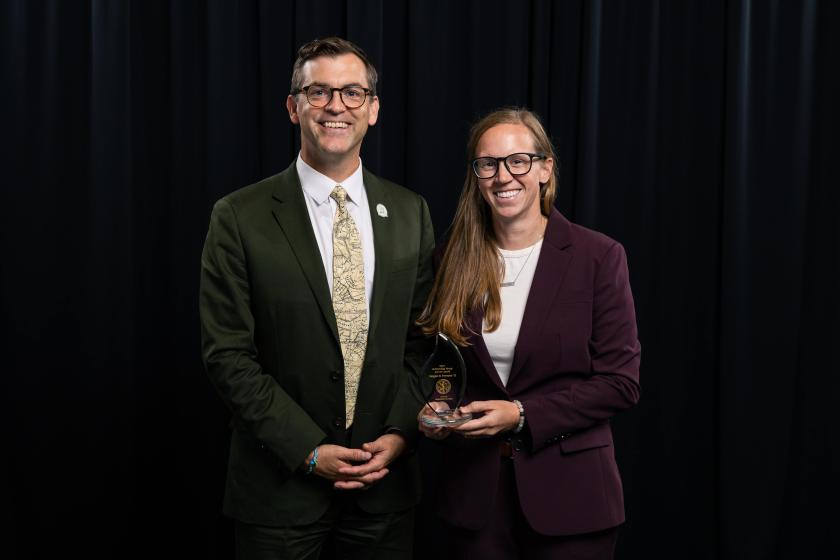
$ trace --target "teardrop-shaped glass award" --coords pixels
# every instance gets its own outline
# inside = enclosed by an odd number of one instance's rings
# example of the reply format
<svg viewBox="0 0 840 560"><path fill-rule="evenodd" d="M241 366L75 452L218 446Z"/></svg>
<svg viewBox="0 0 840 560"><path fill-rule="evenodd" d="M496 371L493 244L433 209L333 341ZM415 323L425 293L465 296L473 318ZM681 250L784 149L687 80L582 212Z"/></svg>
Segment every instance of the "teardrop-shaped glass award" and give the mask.
<svg viewBox="0 0 840 560"><path fill-rule="evenodd" d="M463 413L459 410L466 388L466 366L458 348L448 337L440 333L436 336L435 349L425 363L421 372L420 383L424 398L428 406L435 411L434 415L430 414L423 414L420 419L424 424L431 426L457 426L473 418L471 413Z"/></svg>

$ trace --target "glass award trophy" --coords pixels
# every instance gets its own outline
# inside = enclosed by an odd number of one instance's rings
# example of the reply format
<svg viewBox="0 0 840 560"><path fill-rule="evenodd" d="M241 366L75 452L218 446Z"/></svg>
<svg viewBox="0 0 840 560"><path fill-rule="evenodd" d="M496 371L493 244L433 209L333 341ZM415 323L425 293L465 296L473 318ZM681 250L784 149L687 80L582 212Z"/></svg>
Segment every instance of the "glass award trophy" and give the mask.
<svg viewBox="0 0 840 560"><path fill-rule="evenodd" d="M462 413L459 409L466 387L466 366L458 348L447 336L439 333L436 338L434 351L425 362L420 377L420 385L423 396L429 408L434 409L434 414L429 413L421 415L420 419L425 425L437 427L457 426L473 418L471 413Z"/></svg>

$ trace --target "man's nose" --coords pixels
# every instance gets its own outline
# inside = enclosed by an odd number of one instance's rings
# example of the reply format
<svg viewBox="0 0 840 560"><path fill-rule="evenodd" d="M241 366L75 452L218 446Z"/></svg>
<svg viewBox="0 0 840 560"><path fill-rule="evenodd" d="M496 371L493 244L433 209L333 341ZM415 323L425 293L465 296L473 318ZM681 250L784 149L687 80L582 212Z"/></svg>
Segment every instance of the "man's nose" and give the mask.
<svg viewBox="0 0 840 560"><path fill-rule="evenodd" d="M329 102L325 107L328 111L338 113L345 111L347 108L342 99L341 98L341 92L337 90L333 90L331 98Z"/></svg>

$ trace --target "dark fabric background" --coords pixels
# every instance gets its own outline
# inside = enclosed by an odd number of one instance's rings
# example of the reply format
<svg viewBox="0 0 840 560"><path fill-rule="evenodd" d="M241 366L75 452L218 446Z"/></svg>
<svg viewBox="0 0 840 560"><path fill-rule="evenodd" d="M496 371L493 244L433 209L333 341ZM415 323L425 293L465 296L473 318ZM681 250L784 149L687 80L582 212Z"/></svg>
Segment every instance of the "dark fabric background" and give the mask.
<svg viewBox="0 0 840 560"><path fill-rule="evenodd" d="M836 549L840 426L837 418L840 260L836 153L840 4L829 0L551 1L139 1L4 0L0 9L0 163L2 171L2 328L3 494L3 558L50 558L75 552L89 558L230 558L233 528L220 514L227 448L227 412L204 376L199 353L197 307L199 256L213 201L239 187L284 169L296 154L297 133L283 108L296 47L312 38L338 33L366 49L381 72L381 118L364 143L365 166L426 196L439 235L446 231L466 169L464 146L470 121L498 105L521 104L541 113L558 149L562 178L558 206L570 219L619 239L627 248L643 349L641 404L615 420L616 448L625 483L628 521L621 534L618 558L813 558L821 548ZM418 547L424 558L446 549L434 520L420 521ZM438 468L434 446L423 446L428 483Z"/></svg>

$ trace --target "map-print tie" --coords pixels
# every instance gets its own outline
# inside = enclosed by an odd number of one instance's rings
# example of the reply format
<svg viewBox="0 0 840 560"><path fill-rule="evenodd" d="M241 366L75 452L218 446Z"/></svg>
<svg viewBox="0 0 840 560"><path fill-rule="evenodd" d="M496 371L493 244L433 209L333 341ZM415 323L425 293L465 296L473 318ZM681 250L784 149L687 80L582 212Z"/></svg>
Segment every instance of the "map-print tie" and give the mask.
<svg viewBox="0 0 840 560"><path fill-rule="evenodd" d="M368 323L362 246L358 230L346 207L346 191L342 186L336 186L330 195L338 204L333 227L333 305L343 357L344 365L345 420L347 428L352 424L353 420L360 376L366 349Z"/></svg>

